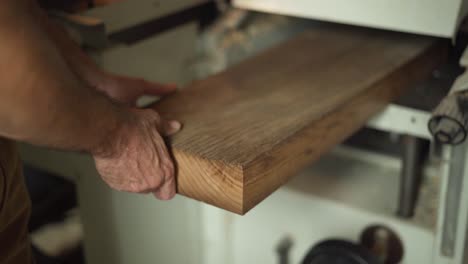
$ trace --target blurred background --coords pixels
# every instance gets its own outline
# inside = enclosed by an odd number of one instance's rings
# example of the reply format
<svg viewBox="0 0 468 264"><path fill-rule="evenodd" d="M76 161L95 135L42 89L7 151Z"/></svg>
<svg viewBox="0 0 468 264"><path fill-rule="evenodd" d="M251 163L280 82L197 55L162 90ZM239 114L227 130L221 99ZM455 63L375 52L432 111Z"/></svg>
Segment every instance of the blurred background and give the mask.
<svg viewBox="0 0 468 264"><path fill-rule="evenodd" d="M434 71L431 77L374 119L352 137L303 171L244 217L183 197L167 202L156 201L153 197L116 192L109 189L100 179L89 156L50 150L23 144L21 150L25 166L25 176L33 204L30 230L38 264L107 263L220 264L271 263L338 264L415 263L454 264L468 263L466 234L468 226L468 185L465 180L466 145L442 145L433 140L427 129L427 123L433 110L449 91L454 81L464 70L459 62L468 42L466 26L462 23L468 1L450 0L441 4L431 1L328 1L239 0L235 1L179 0L39 0L52 19L64 26L76 42L102 67L113 72L165 83L177 83L182 89L188 84L224 70L306 30L334 22L346 23L434 36L452 42L449 62ZM145 97L139 102L143 107L159 98Z"/></svg>

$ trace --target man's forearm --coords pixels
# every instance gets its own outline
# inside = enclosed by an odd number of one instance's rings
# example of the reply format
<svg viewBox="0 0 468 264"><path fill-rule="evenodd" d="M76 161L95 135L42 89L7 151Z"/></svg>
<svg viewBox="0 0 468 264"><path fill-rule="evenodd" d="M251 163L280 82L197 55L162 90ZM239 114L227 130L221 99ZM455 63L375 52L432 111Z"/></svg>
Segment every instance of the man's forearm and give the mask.
<svg viewBox="0 0 468 264"><path fill-rule="evenodd" d="M78 77L89 83L99 83L103 79L104 73L89 56L83 52L80 48L68 35L64 28L63 28L54 21L48 18L46 12L37 6L35 9L37 15L43 27L47 32L49 37L54 41L62 55L72 69L74 70ZM94 88L99 88L100 86Z"/></svg>
<svg viewBox="0 0 468 264"><path fill-rule="evenodd" d="M53 43L46 37L47 33L34 20L32 14L35 10L27 9L24 14L15 17L14 22L6 19L0 23L0 34L3 38L0 53L3 57L0 63L0 76L2 83L0 90L0 135L41 145L51 146L63 149L77 150L93 152L98 150L117 127L126 122L131 122L131 116L127 110L116 105L106 98L87 86L70 71L68 66Z"/></svg>
<svg viewBox="0 0 468 264"><path fill-rule="evenodd" d="M111 187L117 190L141 193L153 193L159 199L171 199L176 193L174 164L162 136L169 136L179 131L181 126L177 121L166 122L153 110L140 110L128 108L114 103L107 97L93 89L89 83L76 73L76 67L72 67L59 48L37 15L37 6L30 0L0 0L0 136L56 148L90 152L93 156L97 170L105 182ZM151 91L155 94L165 94L168 90L143 81L115 77L115 83L108 96L123 103L130 102L146 91ZM125 88L133 89L128 93Z"/></svg>

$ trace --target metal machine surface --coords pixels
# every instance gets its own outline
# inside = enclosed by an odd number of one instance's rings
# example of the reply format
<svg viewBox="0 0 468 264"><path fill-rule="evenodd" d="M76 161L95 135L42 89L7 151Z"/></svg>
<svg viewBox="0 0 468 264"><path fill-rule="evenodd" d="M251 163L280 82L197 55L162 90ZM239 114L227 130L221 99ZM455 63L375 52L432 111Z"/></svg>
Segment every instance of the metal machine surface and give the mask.
<svg viewBox="0 0 468 264"><path fill-rule="evenodd" d="M464 0L446 0L442 1L434 0L412 0L404 1L382 0L349 0L345 1L337 0L297 0L293 1L275 0L234 0L234 5L240 8L255 10L265 12L296 16L321 20L381 28L423 34L446 37L453 37L461 20L464 18L468 11L468 1Z"/></svg>

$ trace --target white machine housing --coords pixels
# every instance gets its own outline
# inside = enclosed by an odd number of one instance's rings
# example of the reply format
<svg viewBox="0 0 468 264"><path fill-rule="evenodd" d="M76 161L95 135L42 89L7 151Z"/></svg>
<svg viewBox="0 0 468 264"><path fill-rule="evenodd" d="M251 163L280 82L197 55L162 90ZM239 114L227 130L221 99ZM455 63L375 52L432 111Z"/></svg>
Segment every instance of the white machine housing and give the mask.
<svg viewBox="0 0 468 264"><path fill-rule="evenodd" d="M295 0L291 1L281 0L234 0L233 2L236 7L278 14L295 16L362 26L372 27L421 34L442 37L453 38L461 22L468 12L468 0Z"/></svg>
<svg viewBox="0 0 468 264"><path fill-rule="evenodd" d="M92 157L82 154L63 152L24 145L21 148L23 161L40 168L68 178L76 182L84 235L84 248L87 264L111 263L116 264L151 263L184 264L243 264L248 263L269 264L278 262L277 246L286 238L291 238L294 245L290 253L290 263L299 263L313 245L326 239L339 238L357 242L363 230L369 226L378 224L391 228L400 236L406 250L401 264L468 264L468 182L468 141L458 147L443 147L441 157L425 166L426 178L441 184L428 185L424 192L437 195L422 200L431 206L420 206L431 216L429 225L413 219L402 219L395 217L401 167L400 158L354 149L338 148L328 157L308 168L246 215L242 217L181 196L168 203L156 201L151 195L144 196L113 191L104 184L95 168ZM246 8L304 17L449 37L453 35L461 18L466 14L467 0L233 0L237 6ZM161 82L184 82L188 63L194 61L194 45L200 41L197 24L190 23L130 44L115 44L94 54L100 66L109 71ZM108 35L117 33L154 19L167 16L208 0L135 0L119 2L109 6L93 9L85 14L105 21ZM403 134L431 140L427 125L431 113L391 104L387 109L368 122L367 127L396 134ZM207 64L226 67L225 55L214 49L215 56L201 56ZM263 31L264 38L271 42L275 35L278 42L285 33ZM289 35L296 31L296 26L289 28L274 18ZM245 45L245 52L251 55L253 45ZM213 50L208 37L207 49Z"/></svg>

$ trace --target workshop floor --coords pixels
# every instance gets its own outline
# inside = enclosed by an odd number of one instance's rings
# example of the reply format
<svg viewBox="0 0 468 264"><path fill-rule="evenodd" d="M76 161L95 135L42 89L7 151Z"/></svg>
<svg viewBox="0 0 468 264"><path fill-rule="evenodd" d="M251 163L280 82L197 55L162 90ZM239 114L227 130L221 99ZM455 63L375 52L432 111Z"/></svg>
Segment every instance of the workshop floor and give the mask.
<svg viewBox="0 0 468 264"><path fill-rule="evenodd" d="M79 212L76 208L77 206L75 186L73 182L60 177L25 165L24 172L26 183L32 202L32 211L29 226L32 244L37 264L80 264L84 263L83 250L82 251L83 232Z"/></svg>

